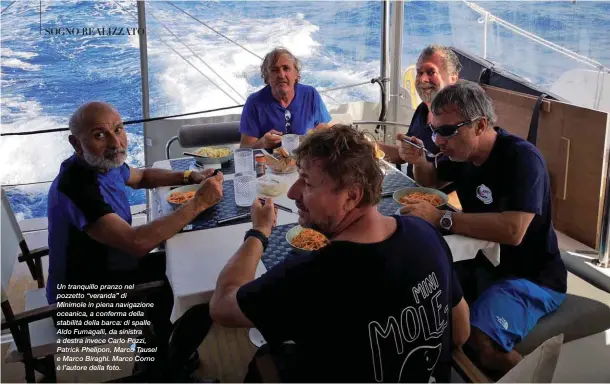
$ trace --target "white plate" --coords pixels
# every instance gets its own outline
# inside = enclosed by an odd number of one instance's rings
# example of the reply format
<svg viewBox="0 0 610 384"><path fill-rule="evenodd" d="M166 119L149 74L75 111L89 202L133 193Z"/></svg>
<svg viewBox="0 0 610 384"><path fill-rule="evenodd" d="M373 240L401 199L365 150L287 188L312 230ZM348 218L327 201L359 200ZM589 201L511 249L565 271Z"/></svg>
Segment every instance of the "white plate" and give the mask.
<svg viewBox="0 0 610 384"><path fill-rule="evenodd" d="M180 207L184 204L179 204L170 202L168 199L173 193L177 192L181 192L196 191L200 188L201 184L191 184L193 185L189 185L173 189L170 190L165 196L165 200L175 209Z"/></svg>
<svg viewBox="0 0 610 384"><path fill-rule="evenodd" d="M443 192L439 190L431 188L421 187L407 187L394 192L393 197L394 201L402 205L399 199L406 195L411 193L418 192L437 195L444 201L439 205L435 207L440 208L448 203L448 196Z"/></svg>

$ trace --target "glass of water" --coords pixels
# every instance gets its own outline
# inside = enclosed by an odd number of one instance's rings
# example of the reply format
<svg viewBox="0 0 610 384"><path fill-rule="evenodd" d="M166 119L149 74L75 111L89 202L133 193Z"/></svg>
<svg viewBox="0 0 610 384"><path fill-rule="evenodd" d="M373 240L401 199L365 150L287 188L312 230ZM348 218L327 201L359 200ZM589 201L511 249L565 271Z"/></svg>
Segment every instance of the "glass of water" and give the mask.
<svg viewBox="0 0 610 384"><path fill-rule="evenodd" d="M286 134L282 135L281 143L283 148L285 149L292 155L295 149L297 149L300 143L300 139L299 135L293 134Z"/></svg>
<svg viewBox="0 0 610 384"><path fill-rule="evenodd" d="M249 171L254 171L254 159L253 150L249 148L239 148L234 151L234 155L235 171L237 173Z"/></svg>
<svg viewBox="0 0 610 384"><path fill-rule="evenodd" d="M257 195L257 189L256 182L257 180L255 171L247 171L235 173L233 180L234 188L235 202L238 206L242 207L246 207L250 206L253 202Z"/></svg>

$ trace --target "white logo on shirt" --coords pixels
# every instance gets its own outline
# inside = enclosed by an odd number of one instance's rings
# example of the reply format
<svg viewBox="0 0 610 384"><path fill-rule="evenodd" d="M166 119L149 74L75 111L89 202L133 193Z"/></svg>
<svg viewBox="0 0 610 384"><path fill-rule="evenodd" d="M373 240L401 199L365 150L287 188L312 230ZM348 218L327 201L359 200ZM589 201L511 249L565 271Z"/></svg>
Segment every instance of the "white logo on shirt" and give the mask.
<svg viewBox="0 0 610 384"><path fill-rule="evenodd" d="M402 309L400 316L389 316L385 322L371 321L368 326L374 377L377 382L402 382L415 372L425 373L429 374L427 382L435 382L434 372L442 350L442 342L434 345L432 340L441 338L449 324L449 307L441 302L442 289L434 272L411 288L415 304ZM403 360L398 376L398 380L394 377L387 377L393 373L393 367L386 368L383 364L385 359L382 355L382 343L384 339L394 340L395 349L390 351L384 348L385 353L396 354L398 358ZM415 342L421 344L408 352L410 344Z"/></svg>
<svg viewBox="0 0 610 384"><path fill-rule="evenodd" d="M490 204L493 202L493 198L491 190L486 186L482 183L476 190L476 194L477 198L483 202L485 204Z"/></svg>
<svg viewBox="0 0 610 384"><path fill-rule="evenodd" d="M497 321L500 323L505 330L507 330L509 325L507 321L503 318L498 316L496 316Z"/></svg>

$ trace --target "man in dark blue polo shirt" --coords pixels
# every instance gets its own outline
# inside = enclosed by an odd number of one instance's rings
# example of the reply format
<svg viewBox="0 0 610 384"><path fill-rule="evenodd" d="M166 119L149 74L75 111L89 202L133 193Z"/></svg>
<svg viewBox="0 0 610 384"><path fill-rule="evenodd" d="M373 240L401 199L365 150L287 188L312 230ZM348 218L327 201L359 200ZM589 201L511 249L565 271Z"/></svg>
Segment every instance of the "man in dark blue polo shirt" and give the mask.
<svg viewBox="0 0 610 384"><path fill-rule="evenodd" d="M440 45L430 45L421 52L416 64L416 91L422 101L415 111L408 130L407 135L416 137L423 141L425 148L432 153L436 154L439 150L437 146L432 140L430 131L427 127L432 115L429 110L432 100L437 93L447 85L454 84L458 79L461 65L457 56L450 48ZM396 164L400 164L404 162L400 157L398 151L398 146L381 143L379 143L380 149L384 151L387 159ZM408 163L407 170L407 175L413 178L413 165Z"/></svg>
<svg viewBox="0 0 610 384"><path fill-rule="evenodd" d="M267 54L261 66L261 74L266 86L248 97L241 115L240 130L242 147L265 148L273 148L281 142L281 134L292 134L305 135L308 130L326 126L330 122L331 117L320 95L313 87L299 83L301 67L301 62L287 50L282 48L277 48Z"/></svg>
<svg viewBox="0 0 610 384"><path fill-rule="evenodd" d="M452 255L446 243L435 228L419 218L381 215L376 207L381 195L382 174L371 145L362 133L343 125L335 125L333 129L311 133L296 151L300 177L287 193L299 209L299 225L319 230L330 239L330 245L307 255L293 255L256 280L255 271L277 218L270 199L263 206L256 200L252 207L253 230L247 232L243 244L221 272L210 304L213 320L223 325L237 327L257 327L269 344L258 353L269 351L278 363L281 381L294 382L435 382L449 382L452 347L461 345L469 336L468 309L452 269ZM286 244L269 244L277 250ZM295 344L281 344L288 340Z"/></svg>
<svg viewBox="0 0 610 384"><path fill-rule="evenodd" d="M147 255L151 250L178 232L199 214L222 198L222 173L212 178L210 171L203 174L195 172L179 172L157 169L137 169L129 167L125 162L126 156L127 138L120 115L111 105L100 102L92 102L79 107L70 120L70 142L76 153L62 163L59 174L50 187L48 200L49 242L49 275L47 287L47 298L49 303L57 302L57 295L63 293L57 287L70 284L137 284L159 280L166 281L163 289L147 297L155 305L146 312L160 345L166 345L172 329L170 317L173 306L173 293L165 275L165 260L161 257ZM148 224L132 228L132 218L125 187L145 188L194 183L203 183L193 199L171 214Z"/></svg>
<svg viewBox="0 0 610 384"><path fill-rule="evenodd" d="M471 324L473 328L470 342L485 367L501 375L518 363L522 357L512 348L521 341L542 317L556 310L564 299L567 286L567 272L560 256L557 239L551 220L551 193L549 177L544 159L535 146L493 125L496 119L491 99L479 85L463 80L438 92L432 103L433 120L430 127L434 140L444 154L437 167L425 159L422 151L405 144L400 144L400 155L414 166L414 178L420 185L436 187L444 182L453 181L464 213L437 210L430 203L414 202L403 208L403 212L422 217L439 228L449 232L501 243L501 263L485 276L478 275L478 296L471 308Z"/></svg>

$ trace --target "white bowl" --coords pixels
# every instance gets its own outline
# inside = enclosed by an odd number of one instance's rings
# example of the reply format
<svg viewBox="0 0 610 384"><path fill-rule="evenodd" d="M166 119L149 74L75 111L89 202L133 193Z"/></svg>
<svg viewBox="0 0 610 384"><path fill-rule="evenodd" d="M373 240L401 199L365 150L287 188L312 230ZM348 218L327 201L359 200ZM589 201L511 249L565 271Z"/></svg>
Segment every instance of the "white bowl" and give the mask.
<svg viewBox="0 0 610 384"><path fill-rule="evenodd" d="M180 192L197 191L201 186L201 184L194 184L185 186L173 189L168 192L165 197L165 200L174 208L178 208L182 206L184 204L179 204L170 202L168 199L172 194L176 192Z"/></svg>
<svg viewBox="0 0 610 384"><path fill-rule="evenodd" d="M257 191L259 195L267 196L271 197L275 197L285 193L288 189L288 185L277 178L270 175L265 175L258 178L257 181Z"/></svg>
<svg viewBox="0 0 610 384"><path fill-rule="evenodd" d="M314 251L308 250L307 250L297 247L292 244L292 240L300 233L305 229L301 225L296 225L286 232L286 240L296 253L301 254L307 254Z"/></svg>
<svg viewBox="0 0 610 384"><path fill-rule="evenodd" d="M436 189L423 187L407 187L394 192L393 197L394 201L402 205L404 205L400 202L400 198L406 195L411 193L418 192L437 195L442 199L442 203L435 208L440 208L448 203L448 196L443 192Z"/></svg>
<svg viewBox="0 0 610 384"><path fill-rule="evenodd" d="M209 157L205 158L195 157L196 162L203 165L208 164L221 164L227 162L233 158L233 149L228 147L222 146L212 146L208 147L202 147L192 152L200 155L199 151L203 150L204 148L225 149L229 150L230 152L228 155L220 157Z"/></svg>

